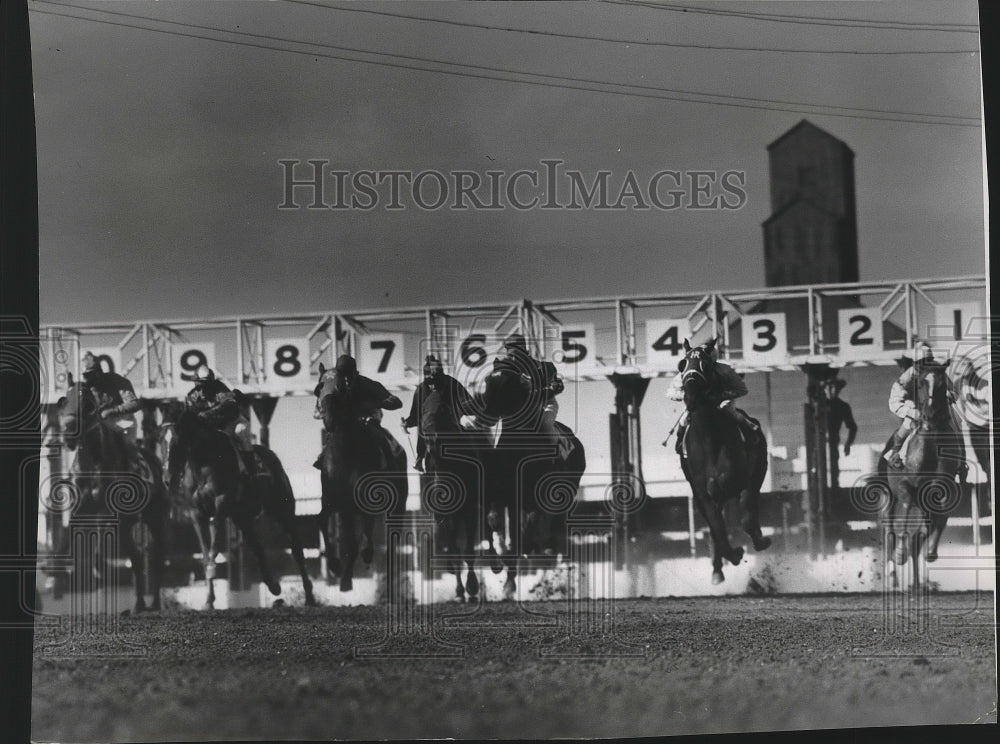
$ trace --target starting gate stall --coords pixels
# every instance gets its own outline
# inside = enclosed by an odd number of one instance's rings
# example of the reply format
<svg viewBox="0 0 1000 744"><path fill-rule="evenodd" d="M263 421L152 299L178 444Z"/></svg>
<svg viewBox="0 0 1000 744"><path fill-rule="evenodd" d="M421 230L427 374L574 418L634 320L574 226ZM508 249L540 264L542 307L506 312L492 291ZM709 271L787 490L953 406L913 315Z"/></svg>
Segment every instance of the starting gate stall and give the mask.
<svg viewBox="0 0 1000 744"><path fill-rule="evenodd" d="M342 353L356 357L361 372L396 392L413 391L421 381L424 358L431 353L471 391L477 391L510 333L524 333L533 355L553 362L568 384L560 399L560 419L579 433L601 431L611 422L608 447L588 437L588 482L639 481L650 499L684 499L688 529L675 537L686 540L693 555L701 532L677 458L654 447L681 411L680 404L654 403L661 416L666 407L666 427L642 434L640 411L650 385L676 376L685 338L694 345L718 337L720 358L741 373L753 375L745 408L763 422L772 458L764 491L804 492L802 521L812 554L828 550L823 530L830 518L831 499L841 486L830 458L821 381L850 373L856 402L882 418L886 426L856 444L859 455L841 463L841 477L872 470L871 451L886 440L893 422L884 409L889 386L904 352L922 338L957 361L951 365L963 417L989 423L989 379L981 370L990 370L985 277L796 286L731 292L715 291L566 300L509 302L187 320L49 325L42 330L43 400L50 406L65 392L71 375L78 378L81 352L92 351L104 369L126 376L147 404L143 436L154 435L158 408L165 401L183 398L191 387L191 375L202 363L248 397L258 423L258 439L267 443L272 413L279 397L313 395L321 364L331 367ZM310 472L293 481L302 515L318 512L318 479ZM604 499L605 487L582 488L581 501ZM978 501L973 498L972 527L979 541ZM622 526L626 536L639 526L627 520ZM418 493L418 474L412 472L411 494ZM614 398L605 393L605 379L614 385ZM793 410L804 405L806 426ZM982 481L989 466L983 462L978 478Z"/></svg>

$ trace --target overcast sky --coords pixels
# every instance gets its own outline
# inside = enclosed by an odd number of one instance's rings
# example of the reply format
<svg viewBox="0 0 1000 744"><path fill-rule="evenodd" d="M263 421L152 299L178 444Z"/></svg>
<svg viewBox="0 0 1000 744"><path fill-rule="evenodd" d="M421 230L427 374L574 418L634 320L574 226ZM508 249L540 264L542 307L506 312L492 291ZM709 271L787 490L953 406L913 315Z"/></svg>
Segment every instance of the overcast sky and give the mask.
<svg viewBox="0 0 1000 744"><path fill-rule="evenodd" d="M31 14L40 198L41 321L45 323L271 313L760 287L764 284L761 222L770 215L766 146L804 117L846 142L855 154L862 280L983 274L984 259L980 61L975 2L625 4L352 3L262 2L69 4L31 0ZM498 210L421 209L405 198L403 210L388 210L385 188L375 209L283 210L283 160L329 160L328 170L474 171L540 171L544 159L559 159L589 181L607 170L613 202L631 170L642 186L661 170L742 172L744 198L737 209ZM522 180L521 197L547 196ZM906 54L834 54L847 50ZM310 204L308 192L298 190L296 202Z"/></svg>

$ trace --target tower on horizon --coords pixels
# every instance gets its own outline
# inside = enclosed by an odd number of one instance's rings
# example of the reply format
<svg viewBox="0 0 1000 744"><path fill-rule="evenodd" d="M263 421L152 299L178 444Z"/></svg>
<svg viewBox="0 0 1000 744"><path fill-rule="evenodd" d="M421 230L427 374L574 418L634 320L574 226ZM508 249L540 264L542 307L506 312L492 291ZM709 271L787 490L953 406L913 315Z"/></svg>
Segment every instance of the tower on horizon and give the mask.
<svg viewBox="0 0 1000 744"><path fill-rule="evenodd" d="M770 286L848 282L859 282L854 170L854 152L843 142L804 119L768 146L770 176L771 216L763 222L766 284Z"/></svg>

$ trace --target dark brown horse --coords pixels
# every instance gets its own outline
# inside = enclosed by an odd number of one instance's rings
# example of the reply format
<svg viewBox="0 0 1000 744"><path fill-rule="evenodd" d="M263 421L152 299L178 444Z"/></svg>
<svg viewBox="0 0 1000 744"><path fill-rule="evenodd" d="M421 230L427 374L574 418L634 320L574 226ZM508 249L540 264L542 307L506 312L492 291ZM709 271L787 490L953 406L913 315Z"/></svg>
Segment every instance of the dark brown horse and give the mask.
<svg viewBox="0 0 1000 744"><path fill-rule="evenodd" d="M145 525L151 537L149 569L153 611L161 608L160 594L165 548L165 534L169 508L159 460L150 451L130 445L123 435L100 417L96 400L89 388L70 379L70 388L58 405L63 444L76 453L69 475L79 501L71 516L70 531L64 533L68 541L74 524L87 517L101 516L114 519L119 543L130 560L135 582L135 612L146 610L144 553L137 548L132 531L139 524ZM74 555L77 564L73 570L87 570L92 559L105 557L97 553L92 555ZM69 552L66 544L61 552Z"/></svg>
<svg viewBox="0 0 1000 744"><path fill-rule="evenodd" d="M185 410L178 415L176 422L166 422L161 428L161 445L168 462L165 477L169 487L179 494L192 519L201 549L208 588L207 607L212 608L215 602L214 579L220 527L227 518L231 519L246 540L260 567L263 581L273 596L281 595L281 586L270 570L257 528L258 518L265 513L281 526L289 537L292 553L301 575L306 605L315 605L311 580L307 572L302 545L295 526L295 498L288 478L280 461L272 451L259 445L253 446L259 472L253 477L240 472L238 453L228 435L199 419L194 411Z"/></svg>
<svg viewBox="0 0 1000 744"><path fill-rule="evenodd" d="M771 545L770 539L762 535L758 515L758 502L760 489L767 471L767 448L765 439L759 428L750 442L745 442L735 421L719 408L720 399L712 394L715 364L710 353L713 342L693 349L685 339L686 354L682 374L684 401L688 414L688 423L685 440L686 458L682 458L682 468L691 487L695 505L709 526L713 547L713 563L712 584L724 582L723 559L738 566L744 554L743 547L733 547L730 543L722 507L729 501L738 499L744 512L742 526L752 540L755 550L762 551Z"/></svg>
<svg viewBox="0 0 1000 744"><path fill-rule="evenodd" d="M586 467L586 456L583 444L567 426L557 422L558 442L554 447L540 432L541 409L538 391L532 391L530 381L510 369L495 369L485 380L482 420L489 422L499 420L501 429L487 469L487 524L491 533L491 550L494 554L492 569L498 573L507 567L504 595L510 599L516 595L516 580L519 557L554 556L559 552L566 553L566 517L575 502L581 479ZM504 550L504 515L506 510L511 525L510 552Z"/></svg>
<svg viewBox="0 0 1000 744"><path fill-rule="evenodd" d="M886 468L884 457L879 459L879 473L889 487L889 498L882 514L882 522L886 563L895 586L895 565L904 565L912 557L912 585L915 590L921 587L920 555L930 562L937 560L938 545L949 516L961 502L961 488L955 477L964 473L965 460L963 438L954 426L947 372L948 363L923 362L915 365L912 381L913 397L919 417L919 424L905 447L902 469Z"/></svg>
<svg viewBox="0 0 1000 744"><path fill-rule="evenodd" d="M357 556L370 565L374 556L373 530L377 517L382 514L400 514L404 512L408 486L405 451L396 443L391 461L383 465L377 447L373 445L372 434L376 430L379 436L392 437L380 426L359 416L364 403L356 399L353 388L338 383L336 370L320 366L320 382L315 389L317 413L324 423L323 448L318 464L321 477L321 508L319 520L327 558L328 575L340 577L340 591L352 591L354 566Z"/></svg>

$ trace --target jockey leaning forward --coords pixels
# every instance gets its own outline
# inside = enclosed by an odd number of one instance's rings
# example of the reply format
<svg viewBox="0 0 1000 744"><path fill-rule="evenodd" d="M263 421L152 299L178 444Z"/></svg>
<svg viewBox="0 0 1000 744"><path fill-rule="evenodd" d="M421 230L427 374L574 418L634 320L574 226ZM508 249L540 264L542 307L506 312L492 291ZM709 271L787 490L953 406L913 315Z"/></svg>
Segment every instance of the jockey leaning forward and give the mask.
<svg viewBox="0 0 1000 744"><path fill-rule="evenodd" d="M561 436L555 424L559 408L556 396L564 391L565 385L552 362L536 360L529 354L525 336L515 332L504 341L506 355L494 361L494 371L512 371L521 375L530 382L530 399L537 402L540 416L537 430L545 435L545 444L558 445Z"/></svg>
<svg viewBox="0 0 1000 744"><path fill-rule="evenodd" d="M900 450L908 435L918 427L918 414L914 400L917 370L920 364L932 364L936 362L932 349L926 342L920 342L914 352L904 352L903 359L911 363L894 382L891 388L888 405L891 412L903 420L893 434L889 448L883 456L891 468L902 469L903 463L900 454ZM949 402L955 401L949 378Z"/></svg>
<svg viewBox="0 0 1000 744"><path fill-rule="evenodd" d="M759 428L757 424L732 404L733 400L746 396L748 389L742 377L730 366L718 360L718 348L715 344L705 347L714 364L712 377L709 381L708 399L719 403L720 409L730 417L743 433L746 440L750 441ZM677 374L673 379L667 394L669 399L675 401L684 401L683 374ZM689 414L685 409L678 424L675 449L678 454L683 456L683 444Z"/></svg>
<svg viewBox="0 0 1000 744"><path fill-rule="evenodd" d="M362 424L362 431L370 445L379 454L379 469L386 470L398 457L402 451L398 443L381 425L382 410L397 410L402 408L403 404L399 398L388 391L381 383L359 374L356 360L348 355L342 355L336 360L334 386L339 392L351 392L355 404L352 413ZM314 465L319 468L319 458Z"/></svg>
<svg viewBox="0 0 1000 744"><path fill-rule="evenodd" d="M134 390L132 383L125 377L113 372L105 372L94 354L88 351L81 358L81 375L83 384L90 390L97 403L99 417L108 424L113 432L120 437L124 449L128 454L130 459L136 457L138 428L134 414L141 409L141 403Z"/></svg>
<svg viewBox="0 0 1000 744"><path fill-rule="evenodd" d="M409 428L418 427L415 469L423 472L423 461L427 451L427 440L437 433L457 430L461 427L460 418L464 415L475 416L475 406L472 398L464 386L456 379L444 373L442 364L435 356L428 355L423 368L423 380L415 392L408 416L401 421L403 428L408 434Z"/></svg>
<svg viewBox="0 0 1000 744"><path fill-rule="evenodd" d="M233 391L223 382L215 377L213 370L202 364L195 372L192 378L194 386L185 398L185 408L194 412L201 421L227 434L239 453L240 471L254 475L256 468L252 442L250 436L250 422L242 413L237 391Z"/></svg>

